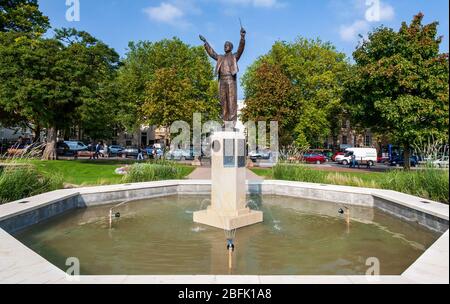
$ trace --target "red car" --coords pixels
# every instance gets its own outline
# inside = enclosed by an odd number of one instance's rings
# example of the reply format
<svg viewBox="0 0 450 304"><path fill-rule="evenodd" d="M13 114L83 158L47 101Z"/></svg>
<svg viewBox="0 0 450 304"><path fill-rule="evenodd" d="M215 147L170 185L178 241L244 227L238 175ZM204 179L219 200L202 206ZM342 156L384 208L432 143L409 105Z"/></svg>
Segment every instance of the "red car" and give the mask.
<svg viewBox="0 0 450 304"><path fill-rule="evenodd" d="M377 160L378 164L379 163L389 164L390 160L388 156L387 158L385 157L378 157Z"/></svg>
<svg viewBox="0 0 450 304"><path fill-rule="evenodd" d="M308 163L321 164L325 163L327 162L327 158L323 155L315 154L305 154L304 157L304 161Z"/></svg>

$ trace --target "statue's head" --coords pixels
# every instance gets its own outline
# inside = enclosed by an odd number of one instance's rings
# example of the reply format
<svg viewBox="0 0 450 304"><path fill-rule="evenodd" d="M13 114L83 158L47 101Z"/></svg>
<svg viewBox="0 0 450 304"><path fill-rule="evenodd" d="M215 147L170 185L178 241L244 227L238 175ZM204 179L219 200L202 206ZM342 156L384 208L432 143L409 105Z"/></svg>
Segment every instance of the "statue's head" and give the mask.
<svg viewBox="0 0 450 304"><path fill-rule="evenodd" d="M224 49L225 53L229 53L232 52L234 47L232 43L228 41L225 44Z"/></svg>

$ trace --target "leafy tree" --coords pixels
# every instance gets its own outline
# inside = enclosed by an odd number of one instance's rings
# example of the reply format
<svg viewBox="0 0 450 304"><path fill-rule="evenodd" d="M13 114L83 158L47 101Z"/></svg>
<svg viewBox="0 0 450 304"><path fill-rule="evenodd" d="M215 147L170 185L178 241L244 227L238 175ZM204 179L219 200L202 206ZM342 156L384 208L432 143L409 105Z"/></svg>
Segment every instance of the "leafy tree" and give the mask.
<svg viewBox="0 0 450 304"><path fill-rule="evenodd" d="M0 32L16 32L40 34L45 33L50 26L48 17L45 16L40 12L37 0L0 0Z"/></svg>
<svg viewBox="0 0 450 304"><path fill-rule="evenodd" d="M255 72L244 74L244 83L246 83L246 96L248 96L245 102L246 104L242 111L243 121L276 121L280 122L279 126L281 131L280 138L283 143L294 141L290 132L287 132L295 121L295 110L293 104L293 86L288 77L284 74L280 65L263 62L259 65L255 67ZM251 82L247 77L251 76Z"/></svg>
<svg viewBox="0 0 450 304"><path fill-rule="evenodd" d="M64 29L56 31L55 39L31 39L25 36L5 43L0 43L0 106L8 112L18 113L29 121L36 123L47 129L47 145L44 155L44 159L52 159L56 158L55 150L58 131L62 130L79 117L77 111L85 101L95 97L103 80L108 78L111 73L115 70L118 57L115 51L85 32L79 32L74 29ZM13 39L12 37L0 35L0 39Z"/></svg>
<svg viewBox="0 0 450 304"><path fill-rule="evenodd" d="M269 53L257 60L248 70L242 80L245 92L247 109L244 110L243 120L278 120L280 127L280 139L282 145L289 145L295 142L302 147L321 146L333 132L337 132L341 121L340 117L344 112L344 106L342 100L342 81L349 69L349 65L344 54L337 52L330 43L325 43L319 40L310 40L299 38L294 43L282 42L276 42Z"/></svg>
<svg viewBox="0 0 450 304"><path fill-rule="evenodd" d="M121 119L127 123L128 129L144 123L161 126L169 126L176 120L191 122L193 113L197 112L206 114L208 119L218 118L220 110L217 95L217 83L214 79L213 68L202 47L191 47L176 38L170 40L166 39L158 42L146 42L130 43L128 53L119 72L117 81L121 97Z"/></svg>
<svg viewBox="0 0 450 304"><path fill-rule="evenodd" d="M5 48L7 43L10 44L14 44L18 38L19 39L24 36L31 38L41 36L49 27L49 19L41 13L38 6L37 1L23 0L0 0L0 48ZM28 128L34 130L35 134L40 134L40 125L36 122L29 122L26 118L16 111L9 111L0 105L0 122L5 126L10 126Z"/></svg>
<svg viewBox="0 0 450 304"><path fill-rule="evenodd" d="M89 98L85 98L82 105L78 108L76 113L79 118L74 122L79 129L83 131L83 138L89 138L95 141L102 140L108 140L112 138L116 129L121 129L122 126L119 115L120 111L118 104L119 93L115 84L114 74L112 74L106 79L100 82L98 87Z"/></svg>
<svg viewBox="0 0 450 304"><path fill-rule="evenodd" d="M361 44L354 53L356 64L349 78L346 82L346 99L350 103L354 120L361 125L369 127L381 133L389 133L404 149L404 159L409 160L412 143L431 137L448 140L449 114L448 99L448 85L449 77L448 54L439 54L439 47L443 39L437 36L437 21L427 25L422 24L424 15L420 13L413 18L409 26L405 21L398 32L386 27L381 27L370 33L368 39ZM405 161L405 168L409 169L410 163Z"/></svg>

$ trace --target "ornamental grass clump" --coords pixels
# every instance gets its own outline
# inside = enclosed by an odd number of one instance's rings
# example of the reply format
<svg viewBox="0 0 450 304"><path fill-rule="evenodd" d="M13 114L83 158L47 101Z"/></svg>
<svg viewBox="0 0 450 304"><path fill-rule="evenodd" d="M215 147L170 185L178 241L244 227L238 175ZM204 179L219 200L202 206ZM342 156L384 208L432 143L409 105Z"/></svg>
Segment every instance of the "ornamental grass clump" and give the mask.
<svg viewBox="0 0 450 304"><path fill-rule="evenodd" d="M31 165L25 165L25 166L10 164L9 166L0 171L0 204L2 204L18 200L28 197L63 188L63 182L62 177L56 174L50 175L44 175L40 173Z"/></svg>
<svg viewBox="0 0 450 304"><path fill-rule="evenodd" d="M166 180L183 179L183 172L181 167L171 164L162 163L158 164L144 163L146 164L135 164L130 167L128 171L127 175L124 176L123 181L126 183L131 183L146 182L155 181Z"/></svg>
<svg viewBox="0 0 450 304"><path fill-rule="evenodd" d="M324 172L309 169L306 167L301 165L279 164L273 168L273 174L274 178L279 180L294 181L313 183L324 183L326 180L326 173Z"/></svg>
<svg viewBox="0 0 450 304"><path fill-rule="evenodd" d="M423 198L445 203L449 204L449 171L432 168L427 168L423 169L411 171L394 170L386 174L382 182L382 188L392 190L409 194Z"/></svg>

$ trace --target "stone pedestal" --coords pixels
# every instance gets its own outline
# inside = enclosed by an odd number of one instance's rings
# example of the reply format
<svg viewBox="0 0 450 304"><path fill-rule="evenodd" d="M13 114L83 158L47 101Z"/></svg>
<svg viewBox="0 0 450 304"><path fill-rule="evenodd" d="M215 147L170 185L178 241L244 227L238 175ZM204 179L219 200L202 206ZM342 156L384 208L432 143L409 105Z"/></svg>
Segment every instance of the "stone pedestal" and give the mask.
<svg viewBox="0 0 450 304"><path fill-rule="evenodd" d="M194 213L194 222L226 230L232 230L259 223L263 221L263 213L259 211L252 211L247 206L246 193L247 195L246 176L246 144L244 135L234 132L217 132L211 137L212 147L211 157L212 173L212 205L206 210Z"/></svg>

